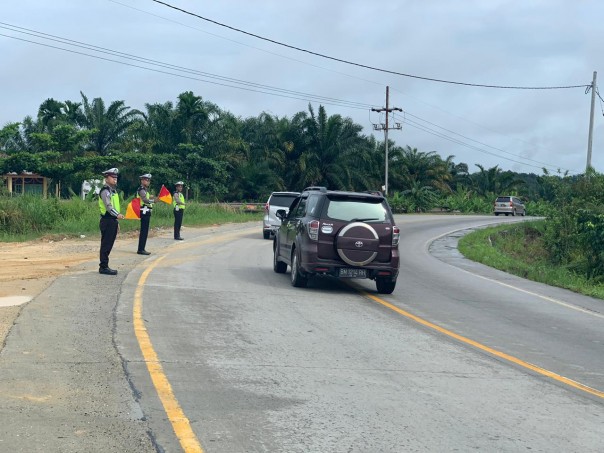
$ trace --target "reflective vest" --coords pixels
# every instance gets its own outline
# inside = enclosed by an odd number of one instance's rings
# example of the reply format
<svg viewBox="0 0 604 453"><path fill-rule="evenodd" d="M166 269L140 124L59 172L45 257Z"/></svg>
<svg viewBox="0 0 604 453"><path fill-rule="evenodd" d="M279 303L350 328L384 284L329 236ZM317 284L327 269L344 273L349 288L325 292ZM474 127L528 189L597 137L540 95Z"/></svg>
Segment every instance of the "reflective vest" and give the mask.
<svg viewBox="0 0 604 453"><path fill-rule="evenodd" d="M184 210L186 206L185 205L185 200L184 195L180 192L175 192L174 194L172 203L174 208L178 207L179 209ZM177 198L178 196L178 201L179 201L183 204L177 204Z"/></svg>
<svg viewBox="0 0 604 453"><path fill-rule="evenodd" d="M120 212L120 205L119 196L117 192L113 190L108 186L104 186L99 193L99 207L101 215L106 215L107 211L104 201L100 195L103 190L108 190L111 195L110 200L111 198L111 203L114 208L117 212Z"/></svg>
<svg viewBox="0 0 604 453"><path fill-rule="evenodd" d="M151 194L149 190L143 186L140 186L137 190L136 198L137 198L141 199L141 208L146 206L150 209L154 208L153 207L153 205L144 203L143 201L139 194L139 191L142 189L146 190L147 194L147 199L149 199Z"/></svg>

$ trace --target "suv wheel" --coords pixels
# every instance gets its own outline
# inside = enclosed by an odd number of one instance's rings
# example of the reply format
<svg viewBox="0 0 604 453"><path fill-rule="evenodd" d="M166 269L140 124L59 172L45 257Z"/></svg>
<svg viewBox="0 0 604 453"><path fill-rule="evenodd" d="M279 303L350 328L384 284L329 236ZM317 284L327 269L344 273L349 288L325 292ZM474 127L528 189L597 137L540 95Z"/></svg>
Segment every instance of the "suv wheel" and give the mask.
<svg viewBox="0 0 604 453"><path fill-rule="evenodd" d="M291 282L292 286L297 287L307 287L308 278L301 273L299 265L299 253L295 249L292 255L291 268Z"/></svg>
<svg viewBox="0 0 604 453"><path fill-rule="evenodd" d="M281 274L286 272L287 268L287 264L283 262L278 260L278 249L276 241L275 241L273 246L274 252L273 266L274 272L279 273Z"/></svg>
<svg viewBox="0 0 604 453"><path fill-rule="evenodd" d="M270 231L266 230L265 231L264 229L263 234L264 239L270 239L271 234Z"/></svg>
<svg viewBox="0 0 604 453"><path fill-rule="evenodd" d="M380 278L376 278L376 286L378 293L383 294L390 294L394 291L396 284L396 280Z"/></svg>

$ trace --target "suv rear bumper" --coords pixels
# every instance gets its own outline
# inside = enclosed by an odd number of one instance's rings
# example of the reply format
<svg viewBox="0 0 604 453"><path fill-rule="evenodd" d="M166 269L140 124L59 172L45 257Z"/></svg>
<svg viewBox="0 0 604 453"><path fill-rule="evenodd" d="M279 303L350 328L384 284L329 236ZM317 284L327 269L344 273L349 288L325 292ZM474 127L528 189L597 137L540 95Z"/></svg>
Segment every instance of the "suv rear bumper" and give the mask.
<svg viewBox="0 0 604 453"><path fill-rule="evenodd" d="M350 266L343 262L339 261L317 259L316 253L302 253L300 266L302 271L308 275L328 275L336 277L340 277L340 269L362 269L366 271L366 278L372 279L381 278L397 279L399 271L399 260L398 249L392 250L392 256L390 261L386 263L375 261L365 266L360 267Z"/></svg>

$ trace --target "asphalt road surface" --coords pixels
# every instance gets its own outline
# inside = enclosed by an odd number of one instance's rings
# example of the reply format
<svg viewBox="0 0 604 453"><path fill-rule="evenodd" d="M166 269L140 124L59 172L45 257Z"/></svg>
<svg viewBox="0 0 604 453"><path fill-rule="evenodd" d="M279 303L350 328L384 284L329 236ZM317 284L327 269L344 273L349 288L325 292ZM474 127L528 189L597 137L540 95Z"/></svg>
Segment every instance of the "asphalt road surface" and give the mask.
<svg viewBox="0 0 604 453"><path fill-rule="evenodd" d="M335 452L548 451L604 452L604 302L513 277L460 258L455 249L455 231L489 223L518 221L523 219L468 216L401 216L401 274L393 295L377 295L373 281L314 280L305 290L291 287L288 276L272 271L272 243L262 239L260 224L232 225L205 231L135 264L131 272L119 274L115 287L107 287L107 278L90 273L58 279L48 290L25 307L0 356L0 451L80 451Z"/></svg>

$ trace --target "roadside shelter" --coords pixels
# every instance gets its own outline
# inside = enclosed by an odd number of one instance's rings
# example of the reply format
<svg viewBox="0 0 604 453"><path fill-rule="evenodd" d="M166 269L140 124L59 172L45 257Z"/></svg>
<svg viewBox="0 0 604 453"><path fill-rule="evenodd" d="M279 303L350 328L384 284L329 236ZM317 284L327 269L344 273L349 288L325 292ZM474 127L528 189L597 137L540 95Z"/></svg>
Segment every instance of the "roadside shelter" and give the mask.
<svg viewBox="0 0 604 453"><path fill-rule="evenodd" d="M41 175L26 171L24 171L20 174L13 172L2 175L2 179L6 182L4 184L9 194L14 195L22 195L26 194L35 195L39 195L45 198L48 196L48 190L50 179Z"/></svg>

